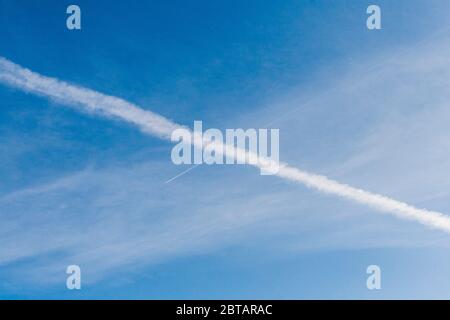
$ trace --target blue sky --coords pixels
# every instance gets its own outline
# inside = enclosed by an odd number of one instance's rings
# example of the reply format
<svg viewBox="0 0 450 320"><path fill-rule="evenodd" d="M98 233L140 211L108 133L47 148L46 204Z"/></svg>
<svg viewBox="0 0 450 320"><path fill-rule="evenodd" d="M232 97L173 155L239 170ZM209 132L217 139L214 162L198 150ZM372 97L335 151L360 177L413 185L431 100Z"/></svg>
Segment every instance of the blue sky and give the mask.
<svg viewBox="0 0 450 320"><path fill-rule="evenodd" d="M201 166L168 184L163 183L185 169L170 162L171 144L142 134L139 130L121 122L82 113L58 103L0 85L0 298L359 298L449 298L450 272L449 235L375 210L272 177L262 177L255 169L243 166ZM280 159L301 168L423 208L449 213L450 163L448 87L450 80L448 3L444 1L375 1L382 9L382 31L368 31L365 25L367 1L182 1L76 1L82 12L82 31L68 31L65 25L67 1L22 1L0 0L0 56L40 73L125 99L180 123L192 126L193 120L202 120L208 128L261 128L267 124L280 130ZM78 263L82 270L82 291L70 291L65 288L65 266ZM382 290L367 291L365 270L372 263L382 267Z"/></svg>

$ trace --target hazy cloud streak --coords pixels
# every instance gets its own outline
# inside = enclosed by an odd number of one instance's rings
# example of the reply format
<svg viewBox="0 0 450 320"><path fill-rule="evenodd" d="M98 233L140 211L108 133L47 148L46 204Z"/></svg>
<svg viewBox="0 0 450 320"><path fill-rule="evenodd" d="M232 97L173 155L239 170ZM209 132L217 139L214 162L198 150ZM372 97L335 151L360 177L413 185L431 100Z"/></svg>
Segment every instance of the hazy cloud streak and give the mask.
<svg viewBox="0 0 450 320"><path fill-rule="evenodd" d="M46 77L31 71L0 57L0 81L12 87L28 92L54 99L63 104L75 106L85 111L121 119L138 127L144 132L169 141L173 130L184 127L150 111L144 110L133 104L122 99L104 94L64 82L54 78ZM450 233L450 217L439 212L416 208L405 203L380 195L349 186L330 179L324 176L312 174L281 163L277 176L293 181L299 182L311 188L327 193L336 195L367 205L380 211L393 214L399 217L417 221L425 225ZM234 150L236 158L244 159L248 157L253 165L262 169L272 161L241 149L215 142L207 148L214 148L216 152L230 154ZM200 145L193 145L200 148Z"/></svg>

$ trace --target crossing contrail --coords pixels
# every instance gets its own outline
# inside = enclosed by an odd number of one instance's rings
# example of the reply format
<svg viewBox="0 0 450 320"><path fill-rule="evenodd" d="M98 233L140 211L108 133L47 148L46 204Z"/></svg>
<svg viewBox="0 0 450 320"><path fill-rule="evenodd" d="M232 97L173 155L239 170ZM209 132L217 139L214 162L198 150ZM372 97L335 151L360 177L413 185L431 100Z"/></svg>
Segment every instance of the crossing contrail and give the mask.
<svg viewBox="0 0 450 320"><path fill-rule="evenodd" d="M108 117L120 119L136 126L145 133L170 141L172 132L177 129L182 128L188 130L185 126L180 125L158 114L143 109L123 99L103 94L99 92L68 83L57 79L44 76L16 64L0 56L0 82L23 91L46 97L57 101L62 104L76 107L84 111ZM324 176L310 173L290 166L284 163L279 163L280 168L275 175L288 180L301 183L312 189L322 192L339 196L371 207L381 212L392 214L401 218L417 221L429 227L450 233L450 216L434 211L420 209L397 200L340 183ZM253 166L264 169L272 160L260 157L258 155L233 146L216 142L211 146L217 152L223 153L225 149L234 151L235 157L243 159L247 157L255 161L250 161Z"/></svg>

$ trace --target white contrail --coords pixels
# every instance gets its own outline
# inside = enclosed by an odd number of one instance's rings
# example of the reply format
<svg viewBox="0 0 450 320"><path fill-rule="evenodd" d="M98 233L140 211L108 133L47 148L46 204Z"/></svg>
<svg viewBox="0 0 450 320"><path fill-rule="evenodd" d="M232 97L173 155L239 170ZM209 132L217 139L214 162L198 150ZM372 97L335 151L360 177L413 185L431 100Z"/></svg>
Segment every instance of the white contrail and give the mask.
<svg viewBox="0 0 450 320"><path fill-rule="evenodd" d="M78 107L85 111L97 113L110 117L119 118L135 125L144 132L169 141L173 130L180 128L186 128L152 112L144 110L133 104L122 99L104 94L64 82L54 78L46 77L15 64L4 58L0 57L0 81L21 90L54 99L64 104ZM405 203L380 195L349 186L330 179L324 176L312 174L284 164L280 164L280 169L276 175L289 180L301 183L311 188L327 193L336 195L367 205L380 211L393 214L399 217L417 221L430 227L450 233L450 217L439 212L416 208ZM257 155L235 147L215 142L212 146L216 152L222 153L226 150L234 150L236 158L244 159L247 155L255 167L264 168L271 160L262 158Z"/></svg>
<svg viewBox="0 0 450 320"><path fill-rule="evenodd" d="M0 57L0 81L22 90L51 98L65 104L81 107L84 111L99 113L107 116L119 118L138 126L141 130L161 138L169 139L172 131L180 126L161 116L149 111L144 110L131 103L119 98L103 94L89 89L66 83L50 77L46 77L15 64L4 58Z"/></svg>

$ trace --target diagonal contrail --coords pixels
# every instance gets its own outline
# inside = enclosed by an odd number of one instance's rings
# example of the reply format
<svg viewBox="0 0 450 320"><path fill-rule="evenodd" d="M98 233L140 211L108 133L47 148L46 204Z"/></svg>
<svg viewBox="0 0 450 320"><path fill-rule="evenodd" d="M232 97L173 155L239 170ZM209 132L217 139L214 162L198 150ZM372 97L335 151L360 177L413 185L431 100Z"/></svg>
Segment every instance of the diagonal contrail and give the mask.
<svg viewBox="0 0 450 320"><path fill-rule="evenodd" d="M47 77L22 67L0 56L0 82L24 91L47 97L58 101L63 104L77 107L82 110L124 120L136 126L146 133L169 141L173 130L180 128L186 128L150 111L144 110L133 104L117 97L110 96L85 88L67 83L54 78ZM326 193L337 195L369 206L379 211L392 214L402 218L416 221L433 228L450 233L450 217L439 212L420 209L402 202L380 195L346 185L330 179L324 176L312 174L284 164L280 164L280 168L276 175L285 179L301 183L310 188ZM228 154L225 150L233 151L236 158L244 159L248 157L253 166L264 168L273 161L232 146L215 142L211 147L217 152Z"/></svg>

